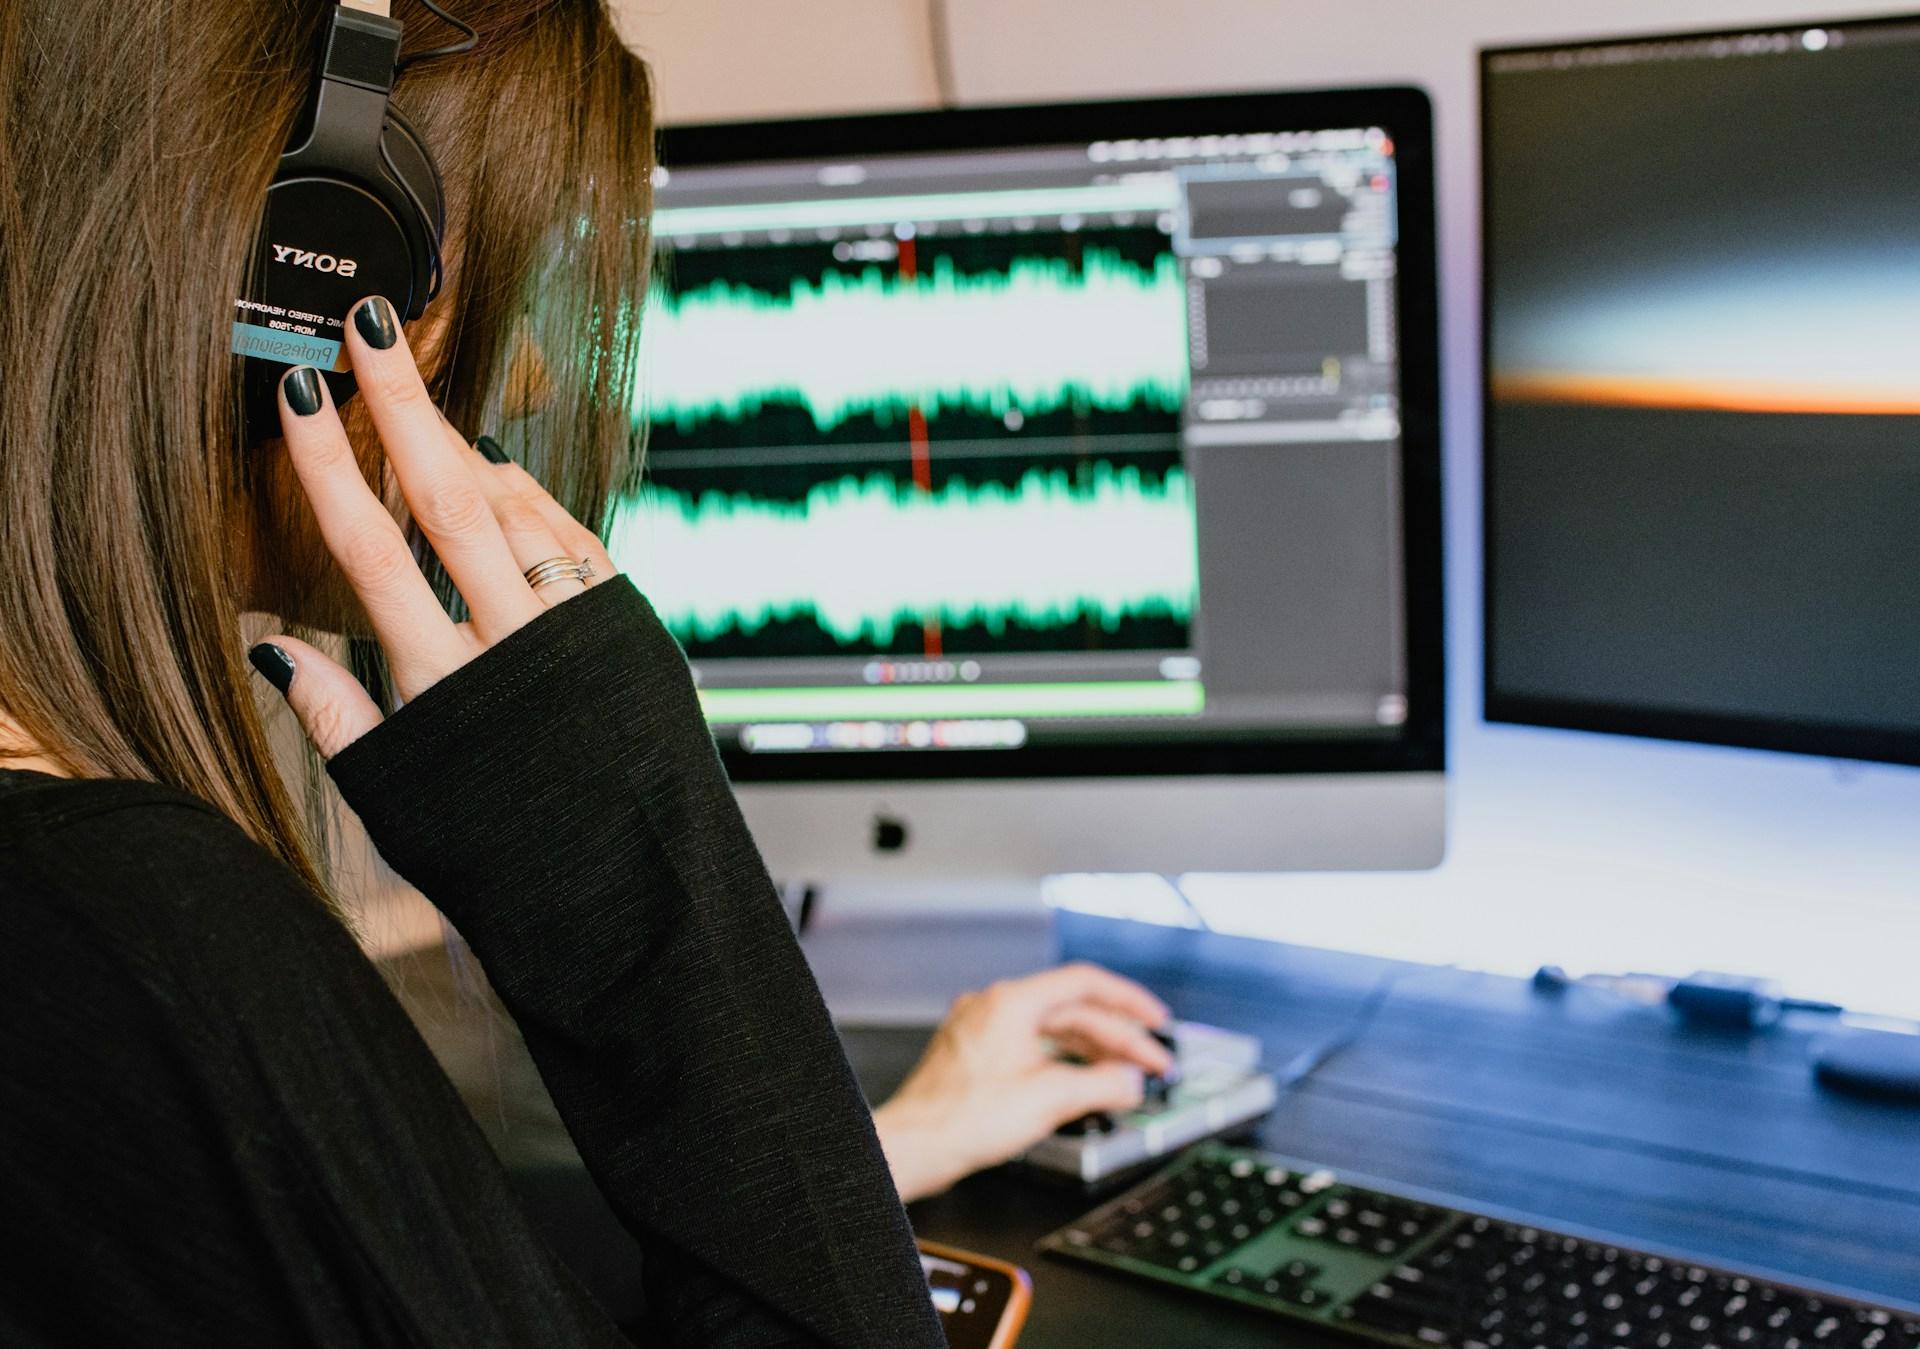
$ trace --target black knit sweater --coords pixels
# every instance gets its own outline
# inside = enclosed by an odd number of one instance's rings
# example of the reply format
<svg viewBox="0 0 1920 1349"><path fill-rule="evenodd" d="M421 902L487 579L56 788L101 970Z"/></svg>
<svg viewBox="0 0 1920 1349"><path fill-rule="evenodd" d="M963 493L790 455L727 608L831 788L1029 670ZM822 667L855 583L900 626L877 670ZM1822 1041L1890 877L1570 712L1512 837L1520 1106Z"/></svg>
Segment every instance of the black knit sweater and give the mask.
<svg viewBox="0 0 1920 1349"><path fill-rule="evenodd" d="M552 1346L627 1342L531 1230L496 1158L373 966L287 870L209 805L164 787L0 770L0 1344ZM829 1345L908 1349L944 1343L866 1110L730 793L678 649L631 584L617 577L554 609L423 694L333 760L329 770L385 858L450 916L517 1021L589 1169L648 1255L649 1344L693 1346Z"/></svg>

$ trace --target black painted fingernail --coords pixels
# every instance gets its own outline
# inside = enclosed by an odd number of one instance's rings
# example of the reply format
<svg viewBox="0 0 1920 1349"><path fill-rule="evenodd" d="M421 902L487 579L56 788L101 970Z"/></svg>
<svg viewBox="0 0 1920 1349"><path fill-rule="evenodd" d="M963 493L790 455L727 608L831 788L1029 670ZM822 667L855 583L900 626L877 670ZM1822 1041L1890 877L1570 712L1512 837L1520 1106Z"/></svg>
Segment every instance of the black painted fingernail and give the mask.
<svg viewBox="0 0 1920 1349"><path fill-rule="evenodd" d="M392 307L384 298L376 296L365 301L354 311L354 322L363 339L373 348L383 351L392 348L398 340L398 330Z"/></svg>
<svg viewBox="0 0 1920 1349"><path fill-rule="evenodd" d="M251 648L248 653L248 659L258 673L284 695L288 692L295 673L295 665L290 656L280 647L271 643L261 643Z"/></svg>
<svg viewBox="0 0 1920 1349"><path fill-rule="evenodd" d="M474 448L493 464L504 464L510 462L509 457L502 447L491 437L482 435L474 443Z"/></svg>
<svg viewBox="0 0 1920 1349"><path fill-rule="evenodd" d="M317 372L309 367L298 367L287 373L282 382L288 405L296 415L303 417L312 416L320 411L324 401L320 379Z"/></svg>

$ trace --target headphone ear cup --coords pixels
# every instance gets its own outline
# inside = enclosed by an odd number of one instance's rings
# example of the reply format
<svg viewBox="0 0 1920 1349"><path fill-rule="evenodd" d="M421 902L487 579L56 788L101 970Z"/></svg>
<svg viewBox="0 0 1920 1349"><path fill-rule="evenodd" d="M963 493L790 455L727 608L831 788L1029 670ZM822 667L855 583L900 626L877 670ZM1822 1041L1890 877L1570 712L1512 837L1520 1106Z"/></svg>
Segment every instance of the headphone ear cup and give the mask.
<svg viewBox="0 0 1920 1349"><path fill-rule="evenodd" d="M387 129L390 151L395 163L415 186L416 192L430 208L437 231L444 231L444 187L438 164L427 147L425 139L397 105L389 103L387 110ZM414 166L417 162L419 172L416 178Z"/></svg>
<svg viewBox="0 0 1920 1349"><path fill-rule="evenodd" d="M345 315L356 299L377 293L416 314L425 302L421 290L428 267L417 251L408 225L387 202L357 183L316 175L277 181L269 190L260 244L234 336L236 354L262 358L247 361L243 402L251 440L277 428L276 388L288 364L311 365L322 371L339 405L352 396L355 386L343 352Z"/></svg>
<svg viewBox="0 0 1920 1349"><path fill-rule="evenodd" d="M423 138L398 108L389 104L383 132L384 158L401 183L409 204L417 202L420 209L410 213L417 218L423 209L426 217L417 220L418 240L410 228L409 240L423 246L416 252L412 310L404 316L408 319L418 318L437 288L436 263L445 235L445 193L440 171Z"/></svg>

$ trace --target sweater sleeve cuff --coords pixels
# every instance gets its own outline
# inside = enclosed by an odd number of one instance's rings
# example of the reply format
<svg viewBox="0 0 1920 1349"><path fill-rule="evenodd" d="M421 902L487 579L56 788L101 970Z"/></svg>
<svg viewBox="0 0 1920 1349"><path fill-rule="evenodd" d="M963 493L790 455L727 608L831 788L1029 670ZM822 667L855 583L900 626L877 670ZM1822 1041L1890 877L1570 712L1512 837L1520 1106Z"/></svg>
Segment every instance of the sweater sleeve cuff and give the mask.
<svg viewBox="0 0 1920 1349"><path fill-rule="evenodd" d="M327 769L388 863L463 926L472 902L482 895L543 892L552 882L539 863L555 849L554 821L561 821L575 848L592 848L592 833L633 829L628 777L635 753L715 754L681 650L628 578L618 575L549 610L424 691L330 760Z"/></svg>

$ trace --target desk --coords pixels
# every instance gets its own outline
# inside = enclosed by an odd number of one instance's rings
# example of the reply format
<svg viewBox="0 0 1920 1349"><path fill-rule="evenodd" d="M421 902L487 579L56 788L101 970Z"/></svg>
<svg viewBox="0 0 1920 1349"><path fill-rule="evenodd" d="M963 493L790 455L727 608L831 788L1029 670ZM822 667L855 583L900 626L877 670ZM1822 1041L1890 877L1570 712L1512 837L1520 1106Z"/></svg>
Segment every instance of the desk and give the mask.
<svg viewBox="0 0 1920 1349"><path fill-rule="evenodd" d="M1757 1037L1682 1029L1666 1011L1580 988L1544 997L1512 978L1403 966L1391 995L1356 1042L1283 1100L1259 1130L1263 1146L1308 1160L1612 1235L1628 1242L1920 1305L1920 1112L1817 1092L1806 1063L1807 1044L1826 1023L1803 1017ZM1350 1345L1225 1305L1036 1254L1034 1240L1093 1206L1081 1195L1003 1171L975 1177L911 1213L923 1236L1018 1262L1033 1273L1036 1303L1021 1349L1236 1349L1258 1345ZM510 1164L527 1204L558 1250L621 1321L638 1316L637 1250L588 1179L502 1012L480 1014L456 992L439 948L389 970L434 1047ZM1264 1039L1270 1063L1282 1063L1347 1028L1393 965L1382 960L1065 914L1061 934L1066 956L1094 960L1146 982L1184 1017L1249 1031ZM918 1058L925 1030L846 1029L848 1053L871 1100L888 1095Z"/></svg>
<svg viewBox="0 0 1920 1349"><path fill-rule="evenodd" d="M1259 1131L1262 1146L1318 1162L1591 1229L1720 1264L1761 1268L1920 1305L1920 1112L1816 1092L1804 1056L1822 1022L1799 1019L1760 1037L1719 1035L1677 1027L1667 1012L1587 989L1542 998L1522 980L1435 969L1405 974L1360 1040L1283 1100ZM912 1209L917 1231L932 1239L1017 1261L1033 1272L1035 1303L1021 1349L1224 1349L1281 1344L1354 1344L1289 1330L1282 1323L1034 1253L1034 1239L1092 1207L1084 1198L992 1172ZM1214 935L1063 915L1063 945L1068 957L1095 960L1146 982L1183 1016L1260 1034L1277 1064L1346 1027L1390 963ZM913 1031L848 1030L848 1051L870 1095L882 1096L908 1071L922 1036Z"/></svg>

